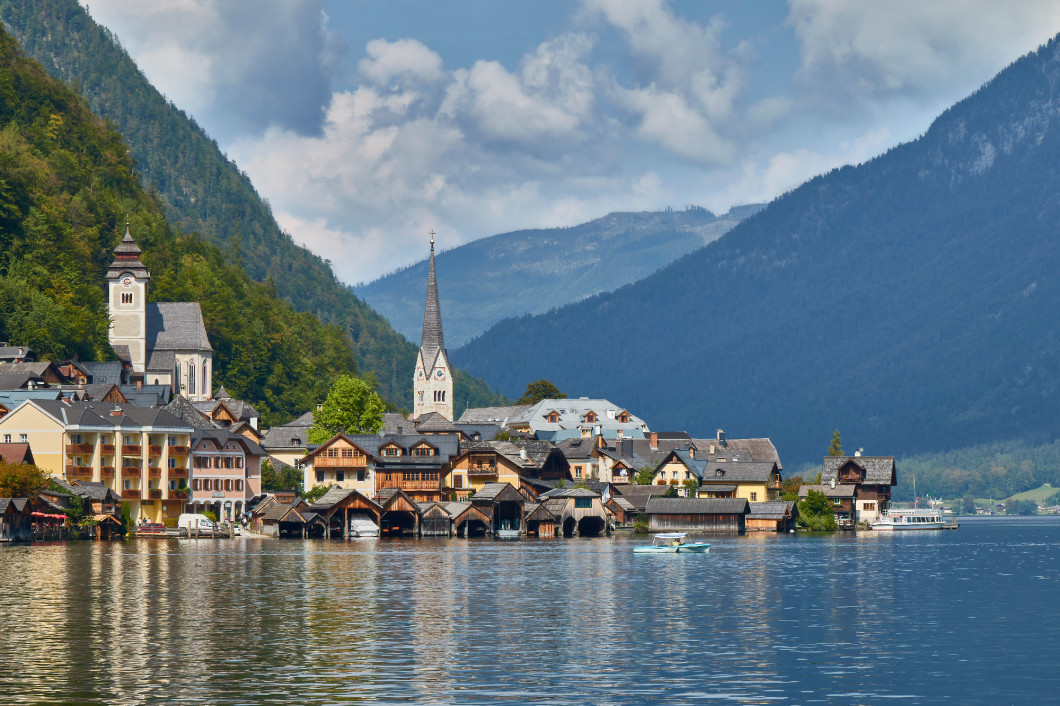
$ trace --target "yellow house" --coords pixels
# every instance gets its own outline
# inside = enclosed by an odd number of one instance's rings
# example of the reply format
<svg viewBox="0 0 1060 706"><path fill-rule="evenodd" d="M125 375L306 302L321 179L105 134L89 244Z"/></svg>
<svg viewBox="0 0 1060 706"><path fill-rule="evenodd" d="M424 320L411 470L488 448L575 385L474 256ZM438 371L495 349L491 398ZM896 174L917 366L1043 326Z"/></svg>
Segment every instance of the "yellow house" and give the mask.
<svg viewBox="0 0 1060 706"><path fill-rule="evenodd" d="M525 440L518 443L506 441L473 442L451 461L451 467L442 479L442 495L455 495L458 500L465 500L488 483L508 483L517 489L533 492L531 479L550 480L572 480L570 465L561 451L546 441Z"/></svg>
<svg viewBox="0 0 1060 706"><path fill-rule="evenodd" d="M781 474L776 462L720 462L707 459L697 459L695 447L674 450L668 454L655 470L652 483L658 485L676 485L680 495L687 496L689 491L689 481L694 480L698 488L696 495L702 498L739 498L754 502L777 500L780 496Z"/></svg>
<svg viewBox="0 0 1060 706"><path fill-rule="evenodd" d="M86 480L104 483L129 503L132 517L159 523L166 517L178 517L184 506L183 497L170 497L170 480L188 479L189 475L190 438L193 428L160 408L139 408L128 405L88 402L71 403L61 400L28 400L0 420L0 439L29 442L38 467L65 480Z"/></svg>
<svg viewBox="0 0 1060 706"><path fill-rule="evenodd" d="M317 486L331 486L358 491L368 499L376 496L376 485L372 453L343 434L338 434L298 460L298 465L302 467L304 479L303 486L307 491Z"/></svg>

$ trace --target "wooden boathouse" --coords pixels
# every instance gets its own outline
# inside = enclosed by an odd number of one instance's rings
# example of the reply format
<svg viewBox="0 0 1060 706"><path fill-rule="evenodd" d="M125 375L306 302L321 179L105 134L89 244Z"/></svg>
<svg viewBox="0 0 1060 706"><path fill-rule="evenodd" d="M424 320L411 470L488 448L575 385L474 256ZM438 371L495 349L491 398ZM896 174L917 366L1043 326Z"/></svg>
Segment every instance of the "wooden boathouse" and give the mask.
<svg viewBox="0 0 1060 706"><path fill-rule="evenodd" d="M675 531L686 531L728 533L742 533L746 531L746 519L749 512L749 505L747 500L740 498L721 498L717 499L697 498L667 498L653 497L648 500L646 508L649 530L654 532Z"/></svg>

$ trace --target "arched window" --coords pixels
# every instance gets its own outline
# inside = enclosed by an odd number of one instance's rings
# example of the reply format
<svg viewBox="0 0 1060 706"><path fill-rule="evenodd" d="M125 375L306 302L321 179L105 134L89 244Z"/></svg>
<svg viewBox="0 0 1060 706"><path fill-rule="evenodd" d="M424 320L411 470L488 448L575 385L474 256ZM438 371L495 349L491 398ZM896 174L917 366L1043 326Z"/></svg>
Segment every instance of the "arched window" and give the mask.
<svg viewBox="0 0 1060 706"><path fill-rule="evenodd" d="M207 369L207 363L204 359L203 363L202 376L202 385L205 393L209 392L211 388L209 384L209 381Z"/></svg>
<svg viewBox="0 0 1060 706"><path fill-rule="evenodd" d="M195 368L194 361L188 361L188 391L190 395L196 394L195 373Z"/></svg>

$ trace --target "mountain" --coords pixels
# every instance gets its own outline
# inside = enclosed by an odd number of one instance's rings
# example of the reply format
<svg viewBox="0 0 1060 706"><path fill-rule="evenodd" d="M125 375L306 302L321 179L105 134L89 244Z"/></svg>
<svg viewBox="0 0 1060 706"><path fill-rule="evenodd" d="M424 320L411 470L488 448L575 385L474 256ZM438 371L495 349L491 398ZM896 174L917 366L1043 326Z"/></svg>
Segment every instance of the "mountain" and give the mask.
<svg viewBox="0 0 1060 706"><path fill-rule="evenodd" d="M314 313L323 323L339 325L350 337L360 370L375 373L382 395L397 403L412 407L410 380L418 348L394 331L387 322L334 277L328 262L299 246L277 226L267 203L256 193L247 176L222 154L217 146L193 120L169 102L150 84L110 31L96 24L75 0L0 0L0 18L28 55L39 61L50 74L72 86L86 98L93 111L111 122L124 135L146 186L155 192L164 205L167 216L187 232L195 232L240 259L247 272L256 281L267 282L299 311ZM500 399L482 383L457 370L454 389L458 399L470 399L472 404L489 404ZM422 299L425 278L415 286Z"/></svg>
<svg viewBox="0 0 1060 706"><path fill-rule="evenodd" d="M436 264L446 328L446 341L452 348L463 344L506 317L542 312L629 284L716 239L762 206L737 206L721 217L697 206L681 211L638 213L614 213L575 227L516 231L474 241L437 255ZM423 310L422 283L426 281L427 264L426 260L356 288L357 293L390 321L396 330L413 340L419 339Z"/></svg>
<svg viewBox="0 0 1060 706"><path fill-rule="evenodd" d="M716 241L639 282L547 314L505 321L450 355L454 362L514 395L533 379L548 378L569 394L605 397L629 408L656 429L686 429L702 435L721 427L734 436L771 436L786 462L819 460L838 426L848 451L862 446L869 454L907 455L1013 438L1044 441L1056 438L1055 420L1060 410L1060 249L1060 43L1054 38L938 117L923 136L859 166L847 166L818 177L779 198Z"/></svg>
<svg viewBox="0 0 1060 706"><path fill-rule="evenodd" d="M213 349L214 377L236 396L253 401L267 424L286 421L324 399L333 379L343 373L355 374L358 369L344 332L338 326L325 326L311 314L296 312L270 285L254 282L230 254L168 224L163 204L143 190L123 138L89 110L82 98L23 55L12 37L0 30L0 339L30 346L44 359L106 359L114 356L109 343L104 276L127 222L144 252L143 259L152 276L148 294L151 301L199 301Z"/></svg>

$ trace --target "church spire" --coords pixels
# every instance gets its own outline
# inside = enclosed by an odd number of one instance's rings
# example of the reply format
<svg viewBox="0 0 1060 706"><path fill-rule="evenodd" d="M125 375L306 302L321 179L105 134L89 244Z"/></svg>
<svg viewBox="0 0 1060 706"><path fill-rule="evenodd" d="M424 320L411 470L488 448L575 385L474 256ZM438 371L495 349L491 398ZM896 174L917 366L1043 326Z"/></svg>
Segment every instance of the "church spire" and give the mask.
<svg viewBox="0 0 1060 706"><path fill-rule="evenodd" d="M433 358L439 349L444 349L444 344L439 301L438 297L434 250L434 233L432 229L431 233L428 279L422 335L421 350L429 354L429 358L425 359L425 363L429 365L433 363Z"/></svg>

